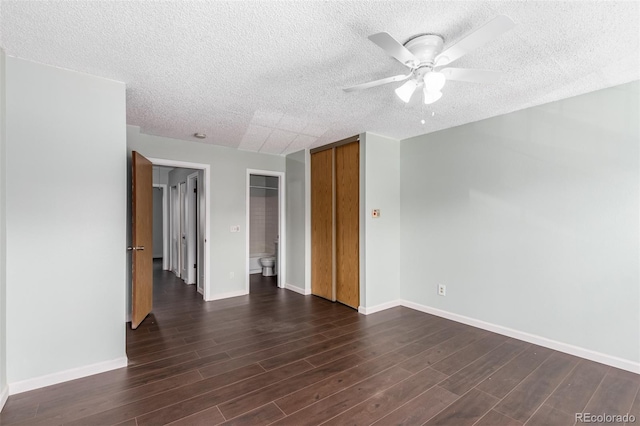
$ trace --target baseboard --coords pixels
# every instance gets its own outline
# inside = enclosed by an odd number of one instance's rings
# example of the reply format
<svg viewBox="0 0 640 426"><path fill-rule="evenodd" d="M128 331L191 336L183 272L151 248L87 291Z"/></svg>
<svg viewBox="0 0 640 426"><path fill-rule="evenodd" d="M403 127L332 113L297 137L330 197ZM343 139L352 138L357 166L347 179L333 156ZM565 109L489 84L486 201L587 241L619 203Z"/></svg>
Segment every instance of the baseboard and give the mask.
<svg viewBox="0 0 640 426"><path fill-rule="evenodd" d="M206 301L212 301L224 299L241 296L247 295L249 293L245 290L242 290L238 291L231 292L216 294L214 295L209 299Z"/></svg>
<svg viewBox="0 0 640 426"><path fill-rule="evenodd" d="M127 357L123 357L112 360L94 364L82 367L71 369L26 380L9 384L9 395L12 395L44 387L108 371L120 368L126 367L128 362Z"/></svg>
<svg viewBox="0 0 640 426"><path fill-rule="evenodd" d="M303 295L307 295L311 294L310 290L307 290L291 284L287 283L285 285L285 289L287 289Z"/></svg>
<svg viewBox="0 0 640 426"><path fill-rule="evenodd" d="M0 413L5 405L9 395L9 388L10 387L6 386L0 391Z"/></svg>
<svg viewBox="0 0 640 426"><path fill-rule="evenodd" d="M362 314L367 315L395 307L400 306L402 301L398 299L381 304L370 307L366 307L360 306L357 311Z"/></svg>
<svg viewBox="0 0 640 426"><path fill-rule="evenodd" d="M524 341L565 353L597 362L635 373L640 375L640 363L605 354L595 351L550 339L536 335L487 322L416 303L405 300L400 301L402 306L451 320L478 328Z"/></svg>

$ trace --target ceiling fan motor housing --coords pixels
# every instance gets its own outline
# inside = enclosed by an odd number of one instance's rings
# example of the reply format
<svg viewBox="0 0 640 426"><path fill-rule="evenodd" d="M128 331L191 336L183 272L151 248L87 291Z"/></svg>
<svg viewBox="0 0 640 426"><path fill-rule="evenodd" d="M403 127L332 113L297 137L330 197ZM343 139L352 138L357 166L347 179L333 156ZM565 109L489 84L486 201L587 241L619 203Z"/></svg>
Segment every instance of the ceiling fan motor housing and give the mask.
<svg viewBox="0 0 640 426"><path fill-rule="evenodd" d="M443 50L444 40L441 36L433 34L425 34L412 38L403 45L421 62L418 64L406 64L413 68L417 68L421 66L428 66L433 67L437 55Z"/></svg>

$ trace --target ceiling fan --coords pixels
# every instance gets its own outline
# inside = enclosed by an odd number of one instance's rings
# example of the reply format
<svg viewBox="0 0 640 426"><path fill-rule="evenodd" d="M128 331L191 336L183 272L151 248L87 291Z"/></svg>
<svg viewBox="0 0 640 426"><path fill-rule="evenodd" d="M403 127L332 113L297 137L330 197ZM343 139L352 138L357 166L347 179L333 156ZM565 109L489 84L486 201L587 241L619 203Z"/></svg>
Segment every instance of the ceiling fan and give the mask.
<svg viewBox="0 0 640 426"><path fill-rule="evenodd" d="M515 24L510 18L504 15L500 15L464 36L461 40L443 50L444 44L443 37L433 34L424 34L413 37L403 44L394 39L390 34L383 32L372 35L368 38L411 70L407 75L403 74L344 88L345 92L362 90L394 82L407 81L395 90L398 97L408 103L417 89L422 86L425 104L430 104L438 100L442 95L441 91L447 80L452 80L481 83L490 83L499 80L501 72L496 71L447 67L442 68L512 28Z"/></svg>

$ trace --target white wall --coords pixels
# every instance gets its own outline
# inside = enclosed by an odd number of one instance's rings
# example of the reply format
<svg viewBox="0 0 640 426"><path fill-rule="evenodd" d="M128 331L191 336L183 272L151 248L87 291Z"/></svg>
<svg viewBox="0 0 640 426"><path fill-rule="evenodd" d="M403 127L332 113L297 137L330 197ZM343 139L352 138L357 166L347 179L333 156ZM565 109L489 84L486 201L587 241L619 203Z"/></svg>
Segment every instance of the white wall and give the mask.
<svg viewBox="0 0 640 426"><path fill-rule="evenodd" d="M306 177L305 164L306 152L303 150L286 156L286 211L287 261L286 265L287 269L287 285L295 287L298 291L307 292L311 290L306 288L305 277L306 248L305 237L305 195Z"/></svg>
<svg viewBox="0 0 640 426"><path fill-rule="evenodd" d="M361 138L360 146L361 167L364 180L360 185L364 190L364 203L361 223L362 227L361 232L364 236L361 259L364 258L364 277L361 277L361 307L361 311L369 313L383 307L387 304L398 300L400 296L400 177L400 141L371 133L365 133ZM379 209L381 214L377 219L372 217L372 209Z"/></svg>
<svg viewBox="0 0 640 426"><path fill-rule="evenodd" d="M161 137L141 133L139 127L127 126L128 151L135 150L148 157L207 164L211 166L211 177L208 183L211 187L211 199L210 214L211 228L210 273L213 298L225 297L233 295L245 294L246 248L246 172L247 168L275 171L285 171L285 157L248 152L220 146ZM230 225L240 225L240 233L230 233ZM230 272L234 272L234 278L230 278Z"/></svg>
<svg viewBox="0 0 640 426"><path fill-rule="evenodd" d="M6 370L6 236L6 179L5 175L6 169L5 118L5 52L0 48L0 412L2 409L8 396L8 388Z"/></svg>
<svg viewBox="0 0 640 426"><path fill-rule="evenodd" d="M636 82L402 141L401 158L401 297L411 302L479 320L637 363L640 359L639 219L639 84ZM436 296L437 283L447 284L447 297Z"/></svg>
<svg viewBox="0 0 640 426"><path fill-rule="evenodd" d="M6 228L7 377L12 393L120 366L125 365L125 296L124 291L126 242L125 238L126 144L125 111L125 86L121 83L71 71L8 57L6 61Z"/></svg>

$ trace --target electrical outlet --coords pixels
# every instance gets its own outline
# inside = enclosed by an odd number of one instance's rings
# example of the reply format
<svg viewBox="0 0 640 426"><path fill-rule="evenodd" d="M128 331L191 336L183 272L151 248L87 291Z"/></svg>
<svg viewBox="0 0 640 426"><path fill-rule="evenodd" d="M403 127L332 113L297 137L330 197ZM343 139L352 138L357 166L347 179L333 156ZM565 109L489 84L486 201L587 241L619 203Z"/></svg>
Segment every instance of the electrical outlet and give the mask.
<svg viewBox="0 0 640 426"><path fill-rule="evenodd" d="M441 296L446 296L446 285L442 284L439 284L438 287L438 295Z"/></svg>
<svg viewBox="0 0 640 426"><path fill-rule="evenodd" d="M234 272L230 272L229 274L229 278L232 279L236 278L235 277L235 273Z"/></svg>
<svg viewBox="0 0 640 426"><path fill-rule="evenodd" d="M235 233L239 232L240 230L240 226L238 225L234 225L230 226L230 232Z"/></svg>
<svg viewBox="0 0 640 426"><path fill-rule="evenodd" d="M373 209L372 212L372 218L379 218L380 216L380 210L378 209Z"/></svg>

